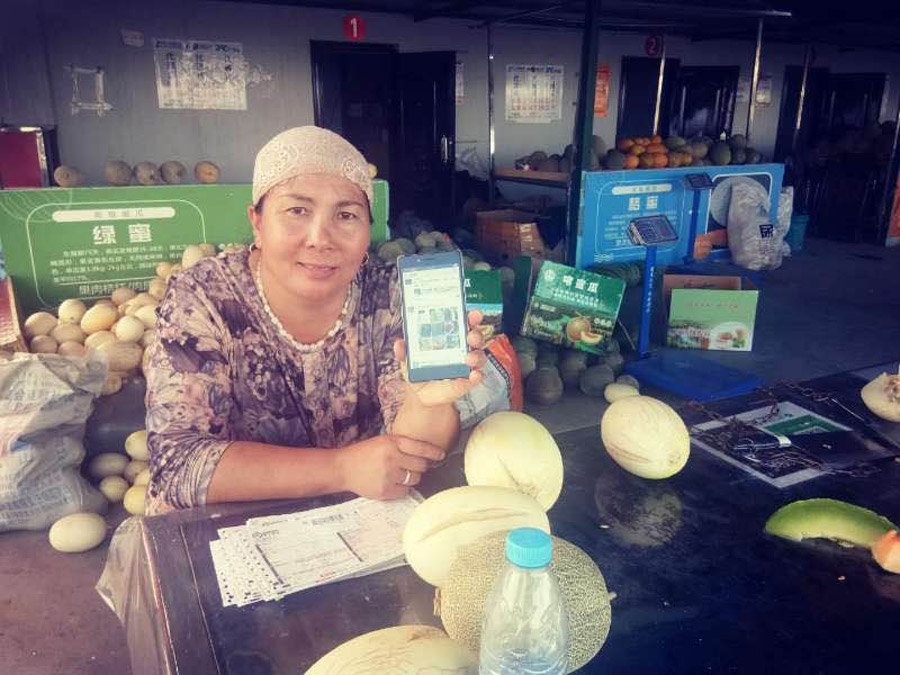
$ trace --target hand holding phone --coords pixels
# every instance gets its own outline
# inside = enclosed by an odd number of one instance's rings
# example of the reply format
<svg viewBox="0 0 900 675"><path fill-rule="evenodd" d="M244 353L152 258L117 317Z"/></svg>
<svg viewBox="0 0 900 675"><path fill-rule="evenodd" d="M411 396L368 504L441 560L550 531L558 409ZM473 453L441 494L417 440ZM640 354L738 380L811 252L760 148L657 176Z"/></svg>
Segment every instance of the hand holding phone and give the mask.
<svg viewBox="0 0 900 675"><path fill-rule="evenodd" d="M438 380L468 378L471 370L468 360L469 351L468 338L469 328L465 303L463 264L459 251L400 256L397 261L402 295L403 320L409 383L418 383Z"/></svg>

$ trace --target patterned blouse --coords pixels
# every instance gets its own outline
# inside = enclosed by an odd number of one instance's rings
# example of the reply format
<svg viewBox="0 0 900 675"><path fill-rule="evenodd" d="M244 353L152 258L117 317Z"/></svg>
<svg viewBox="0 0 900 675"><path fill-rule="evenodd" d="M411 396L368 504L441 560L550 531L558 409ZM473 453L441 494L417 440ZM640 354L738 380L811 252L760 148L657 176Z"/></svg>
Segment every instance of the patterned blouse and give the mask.
<svg viewBox="0 0 900 675"><path fill-rule="evenodd" d="M147 427L149 434L151 480L148 488L147 509L148 514L203 504L215 467L232 440L247 440L286 446L336 448L389 431L402 401L403 381L392 347L403 334L399 292L395 269L367 263L353 281L342 328L315 348L303 350L272 321L256 287L248 262L248 250L204 259L172 280L159 312L157 339L149 351L147 369Z"/></svg>

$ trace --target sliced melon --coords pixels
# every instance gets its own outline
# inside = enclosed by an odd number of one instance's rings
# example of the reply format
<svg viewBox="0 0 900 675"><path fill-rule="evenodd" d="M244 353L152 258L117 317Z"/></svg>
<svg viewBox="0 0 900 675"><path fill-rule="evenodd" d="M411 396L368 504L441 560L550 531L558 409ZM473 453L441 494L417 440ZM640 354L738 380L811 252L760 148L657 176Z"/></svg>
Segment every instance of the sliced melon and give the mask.
<svg viewBox="0 0 900 675"><path fill-rule="evenodd" d="M825 538L845 542L870 549L887 531L899 529L886 518L868 509L834 499L819 498L796 501L780 508L767 520L764 529L767 533L797 541L812 538Z"/></svg>

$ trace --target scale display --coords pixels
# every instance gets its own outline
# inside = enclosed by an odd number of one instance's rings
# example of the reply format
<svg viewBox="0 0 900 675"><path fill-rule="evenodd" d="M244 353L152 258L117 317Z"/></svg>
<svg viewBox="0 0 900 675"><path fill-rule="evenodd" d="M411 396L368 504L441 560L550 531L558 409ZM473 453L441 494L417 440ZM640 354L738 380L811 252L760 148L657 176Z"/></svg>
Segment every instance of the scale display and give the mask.
<svg viewBox="0 0 900 675"><path fill-rule="evenodd" d="M697 173L695 174L687 174L685 177L685 183L690 189L695 190L714 189L714 183L708 174L704 173Z"/></svg>
<svg viewBox="0 0 900 675"><path fill-rule="evenodd" d="M667 217L663 215L655 215L632 220L628 228L629 235L634 244L644 246L656 246L661 244L673 242L678 240L678 235Z"/></svg>

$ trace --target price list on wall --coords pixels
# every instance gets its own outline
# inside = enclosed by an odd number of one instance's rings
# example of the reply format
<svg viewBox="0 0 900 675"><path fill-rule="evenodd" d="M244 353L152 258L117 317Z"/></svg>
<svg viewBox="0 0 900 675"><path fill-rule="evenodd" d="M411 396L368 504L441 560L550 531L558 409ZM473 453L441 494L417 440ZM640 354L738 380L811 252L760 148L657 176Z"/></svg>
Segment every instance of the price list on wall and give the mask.
<svg viewBox="0 0 900 675"><path fill-rule="evenodd" d="M506 73L506 119L511 122L526 123L548 123L562 118L562 102L564 67L552 65L508 65Z"/></svg>

